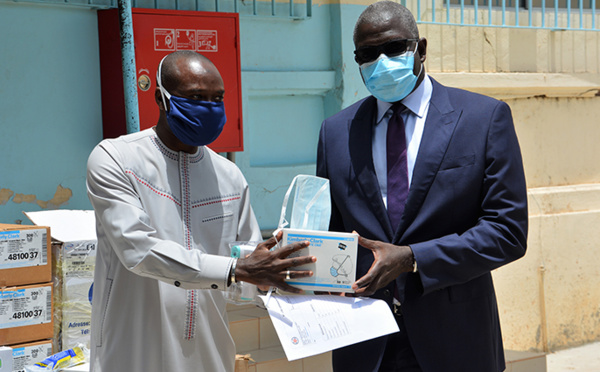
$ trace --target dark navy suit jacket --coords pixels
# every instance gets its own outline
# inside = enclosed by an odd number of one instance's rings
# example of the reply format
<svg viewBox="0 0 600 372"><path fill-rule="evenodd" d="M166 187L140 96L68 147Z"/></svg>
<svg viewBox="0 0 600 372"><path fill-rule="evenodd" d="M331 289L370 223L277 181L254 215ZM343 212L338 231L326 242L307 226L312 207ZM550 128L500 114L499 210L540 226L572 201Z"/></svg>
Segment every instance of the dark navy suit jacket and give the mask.
<svg viewBox="0 0 600 372"><path fill-rule="evenodd" d="M506 103L481 95L441 85L432 79L433 91L402 222L396 231L392 229L381 195L372 160L372 129L377 110L376 99L370 96L323 121L318 146L317 175L330 179L332 202L331 231L355 231L364 237L400 245L411 245L418 265L418 272L405 274L404 287L405 299L402 305L407 334L421 368L426 372L481 372L504 371L505 365L497 306L491 271L524 255L526 248L527 222L527 195L521 155L509 107ZM386 336L333 351L334 371L376 371L385 348ZM368 250L359 246L357 277L364 275L371 265L374 255ZM394 282L372 296L391 302Z"/></svg>

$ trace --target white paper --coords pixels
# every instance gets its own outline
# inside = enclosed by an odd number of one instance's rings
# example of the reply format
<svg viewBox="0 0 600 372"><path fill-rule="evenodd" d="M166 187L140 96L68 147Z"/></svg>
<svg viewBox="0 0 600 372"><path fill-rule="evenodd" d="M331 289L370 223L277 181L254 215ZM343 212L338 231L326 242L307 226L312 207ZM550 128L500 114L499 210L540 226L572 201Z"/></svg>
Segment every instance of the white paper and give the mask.
<svg viewBox="0 0 600 372"><path fill-rule="evenodd" d="M290 361L315 355L338 348L400 331L391 311L385 301L368 298L348 297L329 295L310 296L306 295L273 295L269 297L265 296L260 296L266 306L287 358Z"/></svg>

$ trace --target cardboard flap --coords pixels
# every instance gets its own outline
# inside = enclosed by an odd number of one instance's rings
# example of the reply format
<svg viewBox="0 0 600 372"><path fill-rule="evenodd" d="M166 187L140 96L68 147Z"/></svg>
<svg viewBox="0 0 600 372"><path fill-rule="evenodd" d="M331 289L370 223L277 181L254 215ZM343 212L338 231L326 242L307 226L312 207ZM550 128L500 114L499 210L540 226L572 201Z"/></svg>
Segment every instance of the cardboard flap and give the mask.
<svg viewBox="0 0 600 372"><path fill-rule="evenodd" d="M49 226L51 232L52 238L61 242L92 240L96 240L95 221L94 210L47 210L49 211L23 212L35 225L44 226Z"/></svg>

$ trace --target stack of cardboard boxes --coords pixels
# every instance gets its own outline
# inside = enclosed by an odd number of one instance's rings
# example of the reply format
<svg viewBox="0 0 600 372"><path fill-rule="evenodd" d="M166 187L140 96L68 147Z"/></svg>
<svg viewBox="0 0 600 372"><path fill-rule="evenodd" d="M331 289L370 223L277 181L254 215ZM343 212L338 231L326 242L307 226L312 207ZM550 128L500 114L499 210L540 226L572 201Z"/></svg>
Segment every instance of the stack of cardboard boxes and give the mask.
<svg viewBox="0 0 600 372"><path fill-rule="evenodd" d="M91 321L91 303L96 250L95 219L92 211L57 210L24 213L36 226L0 224L0 372L24 372L24 367L45 359L53 354L82 344L89 348Z"/></svg>
<svg viewBox="0 0 600 372"><path fill-rule="evenodd" d="M44 359L52 354L53 322L53 292L51 254L51 236L49 227L0 224L0 348L0 372L9 372L24 371L24 366Z"/></svg>

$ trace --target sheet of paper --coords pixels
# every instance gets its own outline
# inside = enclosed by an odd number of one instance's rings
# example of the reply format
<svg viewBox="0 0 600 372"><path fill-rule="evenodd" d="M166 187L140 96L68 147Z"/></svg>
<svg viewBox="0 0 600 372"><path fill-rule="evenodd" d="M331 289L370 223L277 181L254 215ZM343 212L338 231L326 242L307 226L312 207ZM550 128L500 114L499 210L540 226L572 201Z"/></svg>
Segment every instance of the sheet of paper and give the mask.
<svg viewBox="0 0 600 372"><path fill-rule="evenodd" d="M273 295L268 298L264 296L260 296L266 306L287 358L290 361L315 355L356 343L400 331L391 311L384 301L367 298L359 298L325 295L312 296L304 295Z"/></svg>

